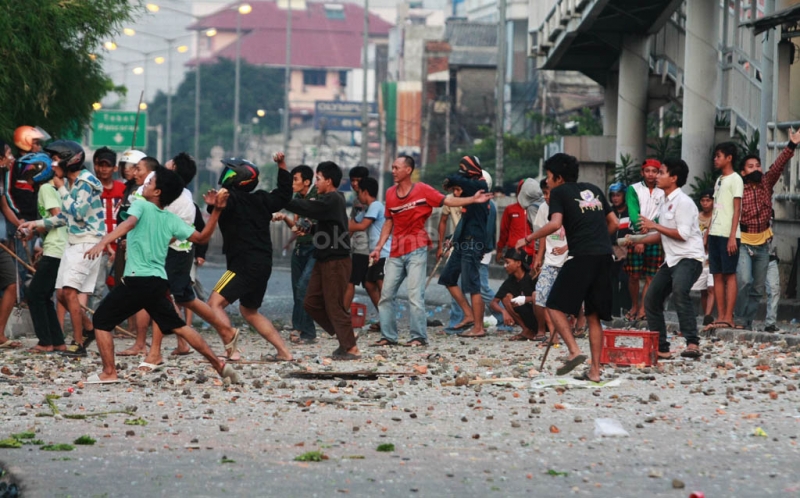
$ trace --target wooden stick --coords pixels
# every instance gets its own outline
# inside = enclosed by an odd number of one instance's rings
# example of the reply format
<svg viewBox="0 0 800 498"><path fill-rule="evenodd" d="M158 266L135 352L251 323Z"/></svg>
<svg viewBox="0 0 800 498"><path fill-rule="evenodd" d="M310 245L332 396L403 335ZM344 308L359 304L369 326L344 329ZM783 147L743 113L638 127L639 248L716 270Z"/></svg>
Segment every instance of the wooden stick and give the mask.
<svg viewBox="0 0 800 498"><path fill-rule="evenodd" d="M518 382L523 380L523 379L512 377L508 378L486 379L477 379L469 381L467 385L499 384L506 384L510 382ZM449 382L440 384L443 386L456 386L455 382Z"/></svg>
<svg viewBox="0 0 800 498"><path fill-rule="evenodd" d="M8 253L23 265L27 270L33 274L36 274L36 269L23 260L8 247L0 242L0 247ZM115 330L131 338L136 338L136 334L134 334L123 328L119 326L115 326ZM94 315L95 311L88 307L81 304L81 308L85 311L93 315Z"/></svg>

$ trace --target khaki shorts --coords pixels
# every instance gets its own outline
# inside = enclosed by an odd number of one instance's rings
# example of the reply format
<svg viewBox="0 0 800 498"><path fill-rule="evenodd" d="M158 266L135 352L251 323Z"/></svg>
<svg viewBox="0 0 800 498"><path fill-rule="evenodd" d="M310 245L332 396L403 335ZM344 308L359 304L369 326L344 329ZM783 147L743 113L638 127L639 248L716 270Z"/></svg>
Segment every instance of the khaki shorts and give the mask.
<svg viewBox="0 0 800 498"><path fill-rule="evenodd" d="M103 259L99 258L92 260L84 258L84 254L96 244L93 243L82 243L78 244L68 244L62 257L58 272L55 289L61 289L65 287L77 289L80 293L93 293L97 278Z"/></svg>

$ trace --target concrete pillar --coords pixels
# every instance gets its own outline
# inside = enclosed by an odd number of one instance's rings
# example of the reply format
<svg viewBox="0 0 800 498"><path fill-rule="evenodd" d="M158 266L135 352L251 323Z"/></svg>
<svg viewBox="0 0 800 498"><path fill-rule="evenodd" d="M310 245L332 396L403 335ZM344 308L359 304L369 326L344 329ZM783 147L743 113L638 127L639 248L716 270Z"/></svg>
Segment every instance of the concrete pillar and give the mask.
<svg viewBox="0 0 800 498"><path fill-rule="evenodd" d="M773 88L775 56L776 41L777 35L776 30L770 30L762 35L761 90L761 105L759 125L760 134L759 153L761 158L762 164L771 164L772 158L768 157L768 152L767 143L769 140L770 134L767 128L767 123L772 120L773 112ZM775 12L775 0L766 0L764 7L764 14L769 15Z"/></svg>
<svg viewBox="0 0 800 498"><path fill-rule="evenodd" d="M719 35L719 21L721 13L718 3L705 0L687 0L686 7L685 68L684 83L682 145L681 155L689 167L689 178L701 177L713 167L711 152L714 146L714 129L719 91L718 86L719 67L717 46ZM689 187L688 182L684 189L688 191Z"/></svg>
<svg viewBox="0 0 800 498"><path fill-rule="evenodd" d="M649 67L648 61L649 53L649 37L636 35L624 35L619 65L618 88L616 148L616 162L623 155L630 155L634 163L640 163L645 159L646 147L646 128L647 98Z"/></svg>
<svg viewBox="0 0 800 498"><path fill-rule="evenodd" d="M603 136L615 136L617 133L617 120L619 92L618 81L618 73L614 72L609 72L604 92L603 132Z"/></svg>
<svg viewBox="0 0 800 498"><path fill-rule="evenodd" d="M777 50L777 69L776 80L777 84L775 96L777 100L777 107L776 122L782 122L789 121L791 116L790 107L790 82L792 45L789 41L783 40L778 43Z"/></svg>

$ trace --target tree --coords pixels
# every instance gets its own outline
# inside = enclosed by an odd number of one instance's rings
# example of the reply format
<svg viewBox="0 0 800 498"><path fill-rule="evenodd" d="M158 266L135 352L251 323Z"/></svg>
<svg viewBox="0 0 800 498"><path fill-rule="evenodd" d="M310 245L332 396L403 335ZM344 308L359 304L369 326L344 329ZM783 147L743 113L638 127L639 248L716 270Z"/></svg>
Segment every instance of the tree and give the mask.
<svg viewBox="0 0 800 498"><path fill-rule="evenodd" d="M199 158L207 157L211 148L216 145L222 146L226 151L232 151L235 65L233 61L221 58L212 64L204 64L201 68L200 137ZM241 61L240 122L248 127L259 109L265 110L265 116L260 118L253 132L261 134L276 133L282 128L279 109L283 107L283 69L257 66ZM172 151L166 151L167 155L183 151L194 153L195 114L195 70L188 71L172 98ZM148 105L149 125L163 124L166 131L166 115L167 95L160 91ZM148 153L155 156L155 140L149 140Z"/></svg>
<svg viewBox="0 0 800 498"><path fill-rule="evenodd" d="M10 139L16 126L24 124L40 126L52 135L77 134L90 122L93 104L111 91L124 92L124 88L116 87L103 71L101 57L96 54L103 41L110 38L120 30L122 24L132 19L138 8L125 0L0 0L3 14L0 18L0 58L2 66L0 74L0 136Z"/></svg>

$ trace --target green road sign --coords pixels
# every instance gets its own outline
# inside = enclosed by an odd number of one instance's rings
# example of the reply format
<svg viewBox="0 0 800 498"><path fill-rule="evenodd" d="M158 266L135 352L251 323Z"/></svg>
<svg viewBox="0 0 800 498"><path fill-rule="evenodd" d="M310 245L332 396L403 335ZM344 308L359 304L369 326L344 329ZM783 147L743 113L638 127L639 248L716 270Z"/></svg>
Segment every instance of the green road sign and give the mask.
<svg viewBox="0 0 800 498"><path fill-rule="evenodd" d="M132 145L137 113L132 112L105 110L93 112L90 146L94 149L104 146L117 150L128 150ZM134 147L141 150L146 149L147 135L146 131L147 125L147 117L146 112L140 112L138 126L136 130L136 141Z"/></svg>

